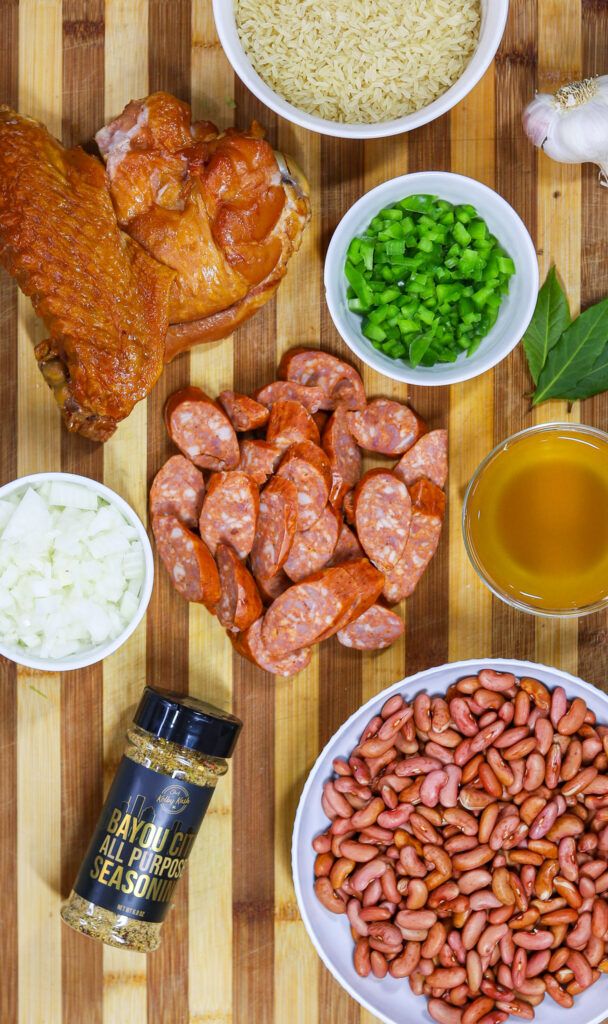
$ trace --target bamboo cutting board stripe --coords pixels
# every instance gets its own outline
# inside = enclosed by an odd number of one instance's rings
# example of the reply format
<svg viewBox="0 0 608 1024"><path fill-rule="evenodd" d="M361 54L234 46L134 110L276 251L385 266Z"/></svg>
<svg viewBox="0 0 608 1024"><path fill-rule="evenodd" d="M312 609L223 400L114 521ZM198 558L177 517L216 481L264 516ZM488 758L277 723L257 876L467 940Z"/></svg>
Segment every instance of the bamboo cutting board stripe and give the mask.
<svg viewBox="0 0 608 1024"><path fill-rule="evenodd" d="M61 690L61 894L68 894L86 848L87 836L94 827L103 792L103 732L102 665L64 674ZM91 138L104 115L104 38L103 3L99 0L64 0L62 8L62 133L64 145L72 145ZM78 934L61 927L62 1013L64 1021L74 1020L81 1007L86 1006L87 1024L102 1024L102 951L92 943L83 951ZM61 430L61 469L101 479L103 475L103 449ZM83 722L88 722L88 740L86 744L73 741Z"/></svg>
<svg viewBox="0 0 608 1024"><path fill-rule="evenodd" d="M0 834L5 838L0 845L0 872L5 881L5 908L0 949L7 982L0 988L0 1018L13 1024L17 1016L18 939L17 934L18 899L18 880L16 871L18 835L16 827L17 813L17 731L16 666L0 658L0 691L2 695L2 713L0 717L0 770L5 786L5 797L0 803ZM17 391L15 386L17 375L17 288L7 275L0 275L0 322L2 329L2 343L0 347L0 405L4 412L9 430L4 426L0 448L0 478L4 482L17 476L17 447L14 441L14 425L17 421ZM0 9L0 91L8 103L14 105L18 104L18 8L16 2Z"/></svg>
<svg viewBox="0 0 608 1024"><path fill-rule="evenodd" d="M581 296L581 304L587 305L600 299L608 293L608 262L605 258L605 192L599 188L595 168L587 166L583 174L582 201ZM583 68L585 75L603 74L608 66L608 6L596 0L583 0L582 14ZM603 664L608 634L608 617L603 613L580 619L578 631L579 671L583 677L597 679L597 663ZM605 393L582 404L581 419L605 430L608 422L608 397Z"/></svg>
<svg viewBox="0 0 608 1024"><path fill-rule="evenodd" d="M490 447L519 428L558 417L608 427L608 396L576 404L570 413L558 402L531 413L526 395L530 383L521 349L492 372L448 390L403 387L362 366L366 392L408 399L433 425L450 427L449 515L439 553L413 598L400 611L407 627L402 642L370 658L331 642L316 650L309 669L293 681L277 680L234 655L218 623L201 608L182 603L158 562L155 588L146 621L124 647L102 665L59 677L26 671L1 660L0 767L5 788L0 808L0 873L3 879L1 1024L339 1024L375 1024L376 1018L347 997L318 959L297 912L290 871L290 835L299 793L320 747L358 705L398 678L446 660L489 655L544 659L606 686L608 614L559 624L522 615L493 600L468 563L460 535L461 504L467 480ZM316 136L282 121L250 95L233 73L215 36L210 0L0 0L0 99L42 119L66 144L89 143L96 129L130 99L164 88L193 103L194 116L246 127L254 117L264 125L272 144L292 155L310 177L313 203L312 224L277 298L231 339L196 349L172 362L147 403L140 404L104 449L64 433L31 351L43 330L7 275L0 274L0 397L2 416L0 483L27 472L60 469L96 477L123 494L145 521L149 481L172 450L161 419L165 398L190 381L214 395L226 387L247 392L273 378L282 352L300 343L350 357L331 322L323 297L322 257L340 216L363 192L392 176L422 169L448 169L477 178L496 188L519 211L535 238L542 276L555 261L576 309L608 294L607 202L594 168L557 166L531 148L520 131L521 110L537 88L551 90L574 75L604 73L608 67L608 7L599 0L512 0L508 27L496 60L474 92L446 117L406 136L366 143ZM146 680L210 700L244 718L245 726L229 775L219 785L158 952L148 957L100 947L62 927L58 917L122 750L125 730Z"/></svg>
<svg viewBox="0 0 608 1024"><path fill-rule="evenodd" d="M477 585L474 571L468 560L461 538L460 506L464 489L479 462L493 446L493 374L485 374L475 380L456 385L451 389L449 427L450 450L449 455L450 465L448 501L452 510L449 523L449 624L448 653L450 659L460 659L476 647L481 654L492 651L492 597L486 589ZM478 179L491 188L495 185L494 115L495 111L495 70L492 66L478 87L451 114L451 170ZM460 439L466 435L467 443L463 445Z"/></svg>
<svg viewBox="0 0 608 1024"><path fill-rule="evenodd" d="M514 207L523 219L534 239L536 235L536 192L535 153L523 135L520 126L521 110L533 95L535 87L535 45L537 26L537 6L535 0L514 0L503 42L496 61L496 188ZM519 347L508 361L501 364L494 371L494 438L497 442L528 424L527 404L523 396L530 384L522 351ZM518 650L518 656L532 659L534 655L534 620L532 616L522 616L500 602L493 602L493 654L504 656Z"/></svg>
<svg viewBox="0 0 608 1024"><path fill-rule="evenodd" d="M581 167L560 164L545 160L537 153L538 199L537 244L541 274L543 279L553 262L558 263L574 314L579 311L580 303L581 199ZM538 85L540 90L553 90L556 77L571 80L581 77L581 5L575 0L565 12L559 0L539 0L538 65ZM577 645L578 625L576 619L562 621L555 630L536 629L535 656L540 662L556 664L576 674L578 666ZM546 402L535 411L535 422L542 423L563 419L575 422L580 421L580 403L574 403L571 411L564 414L562 402ZM568 219L568 232L563 231L564 213Z"/></svg>
<svg viewBox="0 0 608 1024"><path fill-rule="evenodd" d="M20 1021L42 1019L61 1020L62 992L61 928L57 918L61 877L61 704L59 679L51 675L34 676L28 670L17 670L17 805L18 951L18 1009ZM57 136L62 133L62 4L55 0L39 4L26 0L19 5L18 58L18 103L23 112L44 118ZM32 401L32 394L43 397L32 356L32 342L44 338L43 328L35 320L29 302L19 295L17 307L19 320L17 363L18 367L17 466L19 474L61 468L60 426L48 403ZM48 49L47 60L38 62L38 53ZM42 992L38 983L41 977L46 981ZM22 858L19 851L28 851Z"/></svg>
<svg viewBox="0 0 608 1024"><path fill-rule="evenodd" d="M189 1000L190 1020L199 1024L229 1024L232 1020L232 826L232 772L215 795L200 838L201 847L200 856L189 871ZM229 104L234 92L234 78L230 67L217 43L210 7L204 0L193 3L191 75L194 116L217 120L222 126L230 122L232 111ZM225 643L220 624L200 608L192 606L190 613L190 692L232 711L232 654L230 645ZM201 348L191 354L191 379L215 395L232 384L233 342L229 340L215 347L213 360L207 361ZM222 924L213 929L213 941L209 942L208 930L200 925L205 920Z"/></svg>
<svg viewBox="0 0 608 1024"><path fill-rule="evenodd" d="M104 62L104 118L113 117L132 97L146 94L148 87L148 6L145 0L135 5L129 0L105 0ZM146 679L146 621L121 650L103 666L103 731L104 793L108 787L121 754L128 709L136 703ZM147 500L147 469L146 446L139 440L147 435L147 403L140 403L124 425L126 429L104 446L104 482L127 497L145 523ZM101 1003L103 1024L113 1024L116 1020L145 1021L147 1014L147 984L146 957L106 947L102 951L103 974ZM121 55L125 53L130 56L127 62Z"/></svg>

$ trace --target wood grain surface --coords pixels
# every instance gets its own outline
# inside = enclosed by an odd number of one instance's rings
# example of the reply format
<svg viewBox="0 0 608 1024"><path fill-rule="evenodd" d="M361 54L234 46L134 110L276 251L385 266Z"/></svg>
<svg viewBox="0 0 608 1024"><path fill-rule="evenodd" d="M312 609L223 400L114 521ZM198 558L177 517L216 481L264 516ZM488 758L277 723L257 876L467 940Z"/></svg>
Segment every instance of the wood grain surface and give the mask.
<svg viewBox="0 0 608 1024"><path fill-rule="evenodd" d="M299 919L289 869L290 832L301 786L323 742L362 701L407 674L453 659L493 655L544 660L606 688L608 616L600 614L561 623L523 615L492 599L467 563L460 533L461 501L467 480L491 446L518 428L557 417L608 428L608 395L567 408L556 401L531 413L527 396L531 382L519 349L493 372L449 389L406 388L362 368L368 393L407 398L432 425L450 428L449 518L438 555L404 612L404 639L382 655L364 657L331 641L315 651L310 668L295 680L276 680L235 656L216 619L177 597L160 565L147 619L122 649L101 665L61 676L29 672L0 659L0 877L2 881L0 1024L374 1024L375 1019L345 995L321 965ZM148 482L171 450L160 416L165 397L189 381L214 394L227 387L248 391L273 378L281 353L296 342L347 355L322 300L323 253L339 217L365 190L396 174L421 169L449 169L476 177L499 191L519 211L535 238L542 274L555 261L576 308L608 295L608 193L599 186L594 168L557 166L531 148L521 131L521 110L537 88L552 90L574 76L608 72L608 4L603 0L512 0L508 27L496 61L477 88L451 114L409 135L365 144L318 137L280 120L251 96L232 72L216 40L209 0L0 0L0 100L41 119L67 144L89 144L95 130L132 98L163 88L193 103L195 115L245 127L254 116L265 126L272 143L292 154L306 171L312 185L313 221L276 299L231 339L185 353L169 367L147 403L141 403L105 448L66 434L31 351L43 330L10 279L0 271L0 483L39 469L75 471L102 480L125 497L145 520ZM101 947L60 925L59 902L67 895L122 749L124 732L145 680L206 698L241 715L246 725L229 776L221 782L167 923L161 948L149 958Z"/></svg>

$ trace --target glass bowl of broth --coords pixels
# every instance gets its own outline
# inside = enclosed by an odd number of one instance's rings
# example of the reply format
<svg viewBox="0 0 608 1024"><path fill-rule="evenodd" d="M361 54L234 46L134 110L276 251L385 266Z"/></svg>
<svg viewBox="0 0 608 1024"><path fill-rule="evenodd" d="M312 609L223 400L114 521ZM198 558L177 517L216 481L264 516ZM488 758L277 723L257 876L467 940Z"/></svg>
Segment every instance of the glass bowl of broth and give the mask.
<svg viewBox="0 0 608 1024"><path fill-rule="evenodd" d="M463 535L468 556L481 579L497 597L520 610L546 616L579 616L608 607L608 434L590 426L568 423L548 423L523 430L497 445L481 463L467 487L463 509Z"/></svg>

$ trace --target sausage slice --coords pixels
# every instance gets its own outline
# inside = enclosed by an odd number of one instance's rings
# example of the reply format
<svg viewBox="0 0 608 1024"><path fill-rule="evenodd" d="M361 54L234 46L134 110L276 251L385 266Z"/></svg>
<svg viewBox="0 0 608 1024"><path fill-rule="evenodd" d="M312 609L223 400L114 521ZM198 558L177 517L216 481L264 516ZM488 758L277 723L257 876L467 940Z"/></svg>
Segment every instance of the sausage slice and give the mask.
<svg viewBox="0 0 608 1024"><path fill-rule="evenodd" d="M266 440L285 450L292 444L302 441L309 441L319 444L320 438L318 429L311 415L300 402L292 400L280 400L273 405L270 414L266 435Z"/></svg>
<svg viewBox="0 0 608 1024"><path fill-rule="evenodd" d="M348 427L359 446L366 450L388 455L399 455L411 448L422 434L426 432L426 426L423 420L409 407L393 400L379 398L372 401L364 410L347 413Z"/></svg>
<svg viewBox="0 0 608 1024"><path fill-rule="evenodd" d="M285 573L295 582L302 580L325 566L331 558L337 543L340 526L339 514L335 512L331 505L327 505L312 527L305 531L296 532L290 552L284 566Z"/></svg>
<svg viewBox="0 0 608 1024"><path fill-rule="evenodd" d="M344 496L342 503L342 511L346 522L352 527L355 523L355 491L350 489Z"/></svg>
<svg viewBox="0 0 608 1024"><path fill-rule="evenodd" d="M412 594L436 551L441 533L445 509L445 496L442 490L429 480L421 479L410 490L412 505L412 517L409 535L402 557L392 571L387 575L383 592L385 598L391 605Z"/></svg>
<svg viewBox="0 0 608 1024"><path fill-rule="evenodd" d="M376 601L382 588L384 577L364 558L360 563L352 563L323 569L291 587L275 600L266 613L262 629L263 640L271 653L280 655L309 646L337 632Z"/></svg>
<svg viewBox="0 0 608 1024"><path fill-rule="evenodd" d="M324 430L322 440L322 446L329 460L332 473L332 484L330 496L330 501L335 507L340 508L347 491L356 486L361 475L361 452L348 428L345 410L340 407L332 415Z"/></svg>
<svg viewBox="0 0 608 1024"><path fill-rule="evenodd" d="M214 560L205 543L174 516L155 516L151 522L158 552L170 576L174 587L187 601L201 603L213 612L220 598L220 585L218 571Z"/></svg>
<svg viewBox="0 0 608 1024"><path fill-rule="evenodd" d="M323 405L325 395L321 388L314 386L309 386L289 381L276 381L253 393L257 402L270 408L278 401L285 400L295 400L304 406L311 414L315 414Z"/></svg>
<svg viewBox="0 0 608 1024"><path fill-rule="evenodd" d="M297 348L286 352L279 365L279 378L309 386L319 386L325 394L325 400L321 408L332 410L341 405L350 410L364 409L366 400L362 379L353 367L336 357L320 350Z"/></svg>
<svg viewBox="0 0 608 1024"><path fill-rule="evenodd" d="M404 623L397 614L381 605L375 604L344 628L337 633L337 639L344 646L358 650L369 651L384 649L396 641L404 633Z"/></svg>
<svg viewBox="0 0 608 1024"><path fill-rule="evenodd" d="M150 512L152 518L159 515L172 515L191 529L197 527L205 490L204 476L190 460L181 455L174 455L161 468L153 481L150 492Z"/></svg>
<svg viewBox="0 0 608 1024"><path fill-rule="evenodd" d="M239 631L247 628L262 614L263 606L255 581L232 547L224 544L218 544L215 557L219 572L221 593L216 612L220 623L226 628Z"/></svg>
<svg viewBox="0 0 608 1024"><path fill-rule="evenodd" d="M256 577L256 583L264 605L269 606L279 596L292 585L292 581L282 569L280 569L274 576L266 578Z"/></svg>
<svg viewBox="0 0 608 1024"><path fill-rule="evenodd" d="M258 521L251 554L251 565L254 576L262 581L272 579L283 566L289 554L296 531L297 523L298 495L295 486L291 481L277 476L272 478L261 494Z"/></svg>
<svg viewBox="0 0 608 1024"><path fill-rule="evenodd" d="M259 486L263 485L274 472L283 454L283 449L279 446L263 440L251 439L241 440L240 449L241 454L240 458L239 469L252 477Z"/></svg>
<svg viewBox="0 0 608 1024"><path fill-rule="evenodd" d="M446 483L448 468L448 439L446 430L434 430L422 436L404 455L393 469L394 474L409 487L424 477L443 489Z"/></svg>
<svg viewBox="0 0 608 1024"><path fill-rule="evenodd" d="M319 446L310 441L304 441L292 445L285 454L277 470L276 476L292 481L296 488L298 505L298 530L305 531L311 528L324 510L329 498L331 483L331 469L326 455Z"/></svg>
<svg viewBox="0 0 608 1024"><path fill-rule="evenodd" d="M369 559L383 572L387 573L396 565L403 553L410 529L411 515L411 499L405 484L396 478L390 470L372 469L365 474L355 491L355 521L358 538Z"/></svg>
<svg viewBox="0 0 608 1024"><path fill-rule="evenodd" d="M259 506L259 492L257 484L251 477L240 471L232 471L213 475L209 483L199 520L200 535L214 555L219 543L229 544L234 548L239 558L244 559L250 553L255 535Z"/></svg>
<svg viewBox="0 0 608 1024"><path fill-rule="evenodd" d="M343 610L332 627L325 631L319 639L323 640L343 629L352 621L363 613L376 602L381 595L385 577L367 558L361 558L355 561L345 562L338 566L342 571L336 582L336 589L339 594L343 592L349 598L345 601Z"/></svg>
<svg viewBox="0 0 608 1024"><path fill-rule="evenodd" d="M356 561L364 556L363 550L356 536L353 532L347 525L343 523L340 532L333 554L328 565L336 565L351 561Z"/></svg>
<svg viewBox="0 0 608 1024"><path fill-rule="evenodd" d="M269 417L269 412L266 407L248 396L229 390L224 390L218 397L235 430L239 432L243 432L258 429L265 425Z"/></svg>
<svg viewBox="0 0 608 1024"><path fill-rule="evenodd" d="M245 631L234 637L233 634L229 634L234 646L238 652L259 667L268 672L284 677L290 677L304 670L310 662L312 653L310 648L290 652L281 656L274 655L268 649L264 642L262 632L263 619L261 617Z"/></svg>
<svg viewBox="0 0 608 1024"><path fill-rule="evenodd" d="M230 421L221 408L200 389L190 386L174 393L167 401L164 414L167 430L172 440L184 455L199 467L219 471L234 469L239 463L240 455L237 437Z"/></svg>

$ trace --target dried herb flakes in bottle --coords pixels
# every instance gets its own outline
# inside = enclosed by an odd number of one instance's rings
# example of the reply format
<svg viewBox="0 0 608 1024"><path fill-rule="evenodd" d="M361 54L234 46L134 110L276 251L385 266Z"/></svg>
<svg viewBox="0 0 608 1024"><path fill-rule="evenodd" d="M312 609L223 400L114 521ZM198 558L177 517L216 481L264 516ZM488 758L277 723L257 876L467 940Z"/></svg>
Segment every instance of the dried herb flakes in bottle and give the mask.
<svg viewBox="0 0 608 1024"><path fill-rule="evenodd" d="M175 886L185 870L187 860L218 779L226 772L242 723L235 717L194 698L146 687L127 735L128 744L107 797L94 834L69 897L60 911L63 919L70 927L108 944L148 953L159 947L162 922L170 906Z"/></svg>

